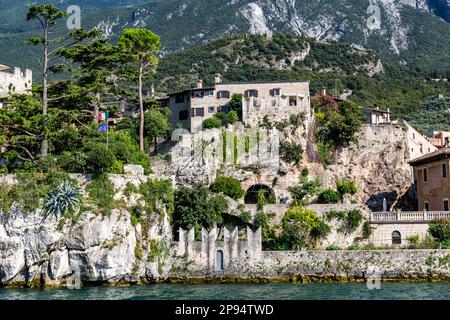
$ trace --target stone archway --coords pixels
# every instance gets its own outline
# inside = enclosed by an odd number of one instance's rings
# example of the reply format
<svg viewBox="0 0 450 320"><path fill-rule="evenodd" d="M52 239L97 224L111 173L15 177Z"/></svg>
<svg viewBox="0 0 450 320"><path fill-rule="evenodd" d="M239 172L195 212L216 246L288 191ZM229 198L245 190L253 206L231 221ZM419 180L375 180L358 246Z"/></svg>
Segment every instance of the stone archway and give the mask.
<svg viewBox="0 0 450 320"><path fill-rule="evenodd" d="M276 197L275 193L272 188L264 184L258 183L259 184L252 185L246 192L244 200L245 204L257 204L258 202L258 196L260 192L263 192L266 199L267 203L275 204L276 202Z"/></svg>

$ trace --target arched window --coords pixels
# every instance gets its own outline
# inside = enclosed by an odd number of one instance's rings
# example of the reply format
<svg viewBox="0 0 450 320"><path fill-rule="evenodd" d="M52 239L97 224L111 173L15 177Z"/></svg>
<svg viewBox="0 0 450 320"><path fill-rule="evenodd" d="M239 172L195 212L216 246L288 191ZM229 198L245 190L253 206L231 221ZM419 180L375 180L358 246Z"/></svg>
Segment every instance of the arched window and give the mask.
<svg viewBox="0 0 450 320"><path fill-rule="evenodd" d="M400 245L401 243L401 233L398 231L396 230L392 232L392 244L395 245Z"/></svg>
<svg viewBox="0 0 450 320"><path fill-rule="evenodd" d="M218 250L216 253L216 270L219 271L223 271L224 269L224 257L223 252L222 250Z"/></svg>

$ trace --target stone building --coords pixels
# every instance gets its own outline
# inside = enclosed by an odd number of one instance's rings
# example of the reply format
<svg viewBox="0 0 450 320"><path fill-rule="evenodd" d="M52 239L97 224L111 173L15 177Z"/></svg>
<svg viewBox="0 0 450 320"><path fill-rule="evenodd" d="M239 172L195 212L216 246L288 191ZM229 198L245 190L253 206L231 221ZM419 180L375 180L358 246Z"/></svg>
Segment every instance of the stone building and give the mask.
<svg viewBox="0 0 450 320"><path fill-rule="evenodd" d="M245 240L240 240L237 226L230 232L226 226L223 230L223 240L218 240L219 233L216 226L209 232L204 228L202 228L201 241L195 241L195 233L193 228L187 232L180 228L179 231L179 239L177 249L177 256L186 258L187 260L195 263L195 265L207 271L220 272L224 271L236 264L242 261L255 262L259 261L261 257L262 247L261 228L254 232L247 227Z"/></svg>
<svg viewBox="0 0 450 320"><path fill-rule="evenodd" d="M271 121L289 119L290 114L297 114L301 112L309 112L310 108L309 82L301 81L255 82L242 82L244 83L231 82L227 83L223 82L221 77L218 73L215 77L215 85L212 87L203 87L203 81L198 80L196 88L186 90L169 94L168 96L158 99L161 104L169 107L172 112L172 116L170 122L173 127L181 127L192 132L197 132L201 130L203 121L214 116L217 112L228 112L230 108L229 103L233 94L243 94L243 123L251 125L256 125L261 122L265 115L269 117Z"/></svg>
<svg viewBox="0 0 450 320"><path fill-rule="evenodd" d="M9 72L11 68L0 64L0 98L4 98L10 94L30 94L32 87L32 70L26 69L23 73L20 68L14 68L13 72Z"/></svg>
<svg viewBox="0 0 450 320"><path fill-rule="evenodd" d="M446 131L436 131L438 132L434 132L432 137L428 138L431 144L438 148L449 147L450 147L450 132Z"/></svg>
<svg viewBox="0 0 450 320"><path fill-rule="evenodd" d="M385 110L381 110L378 106L373 107L375 108L362 108L362 111L366 118L366 122L370 124L381 124L390 123L391 121L390 117L391 113L389 109Z"/></svg>

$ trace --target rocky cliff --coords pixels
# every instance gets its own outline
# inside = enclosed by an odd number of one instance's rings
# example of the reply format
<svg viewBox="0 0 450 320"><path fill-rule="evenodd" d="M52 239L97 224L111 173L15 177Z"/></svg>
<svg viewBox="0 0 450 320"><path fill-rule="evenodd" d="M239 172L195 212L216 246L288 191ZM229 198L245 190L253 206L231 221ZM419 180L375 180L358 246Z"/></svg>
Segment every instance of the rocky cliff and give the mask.
<svg viewBox="0 0 450 320"><path fill-rule="evenodd" d="M121 208L113 209L109 215L104 215L91 211L83 212L77 221L57 218L53 216L44 219L42 209L35 212L25 212L14 206L11 211L0 213L0 286L55 286L66 283L76 286L81 283L113 284L149 282L167 274L167 262L169 258L172 236L167 214L163 209L147 214L148 219L134 222L128 210ZM118 197L124 197L121 193L127 183L139 184L143 177L123 176L112 176L111 180L115 182Z"/></svg>

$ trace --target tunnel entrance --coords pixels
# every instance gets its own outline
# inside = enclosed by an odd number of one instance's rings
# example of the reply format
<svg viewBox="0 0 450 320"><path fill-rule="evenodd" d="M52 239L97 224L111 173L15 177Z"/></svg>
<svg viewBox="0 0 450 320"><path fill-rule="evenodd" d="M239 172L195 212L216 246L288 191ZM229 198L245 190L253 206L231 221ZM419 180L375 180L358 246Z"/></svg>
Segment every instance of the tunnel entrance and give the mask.
<svg viewBox="0 0 450 320"><path fill-rule="evenodd" d="M244 200L245 204L258 204L258 197L264 197L266 205L267 204L275 204L276 202L276 196L273 190L269 186L262 184L258 184L251 186L246 192Z"/></svg>

